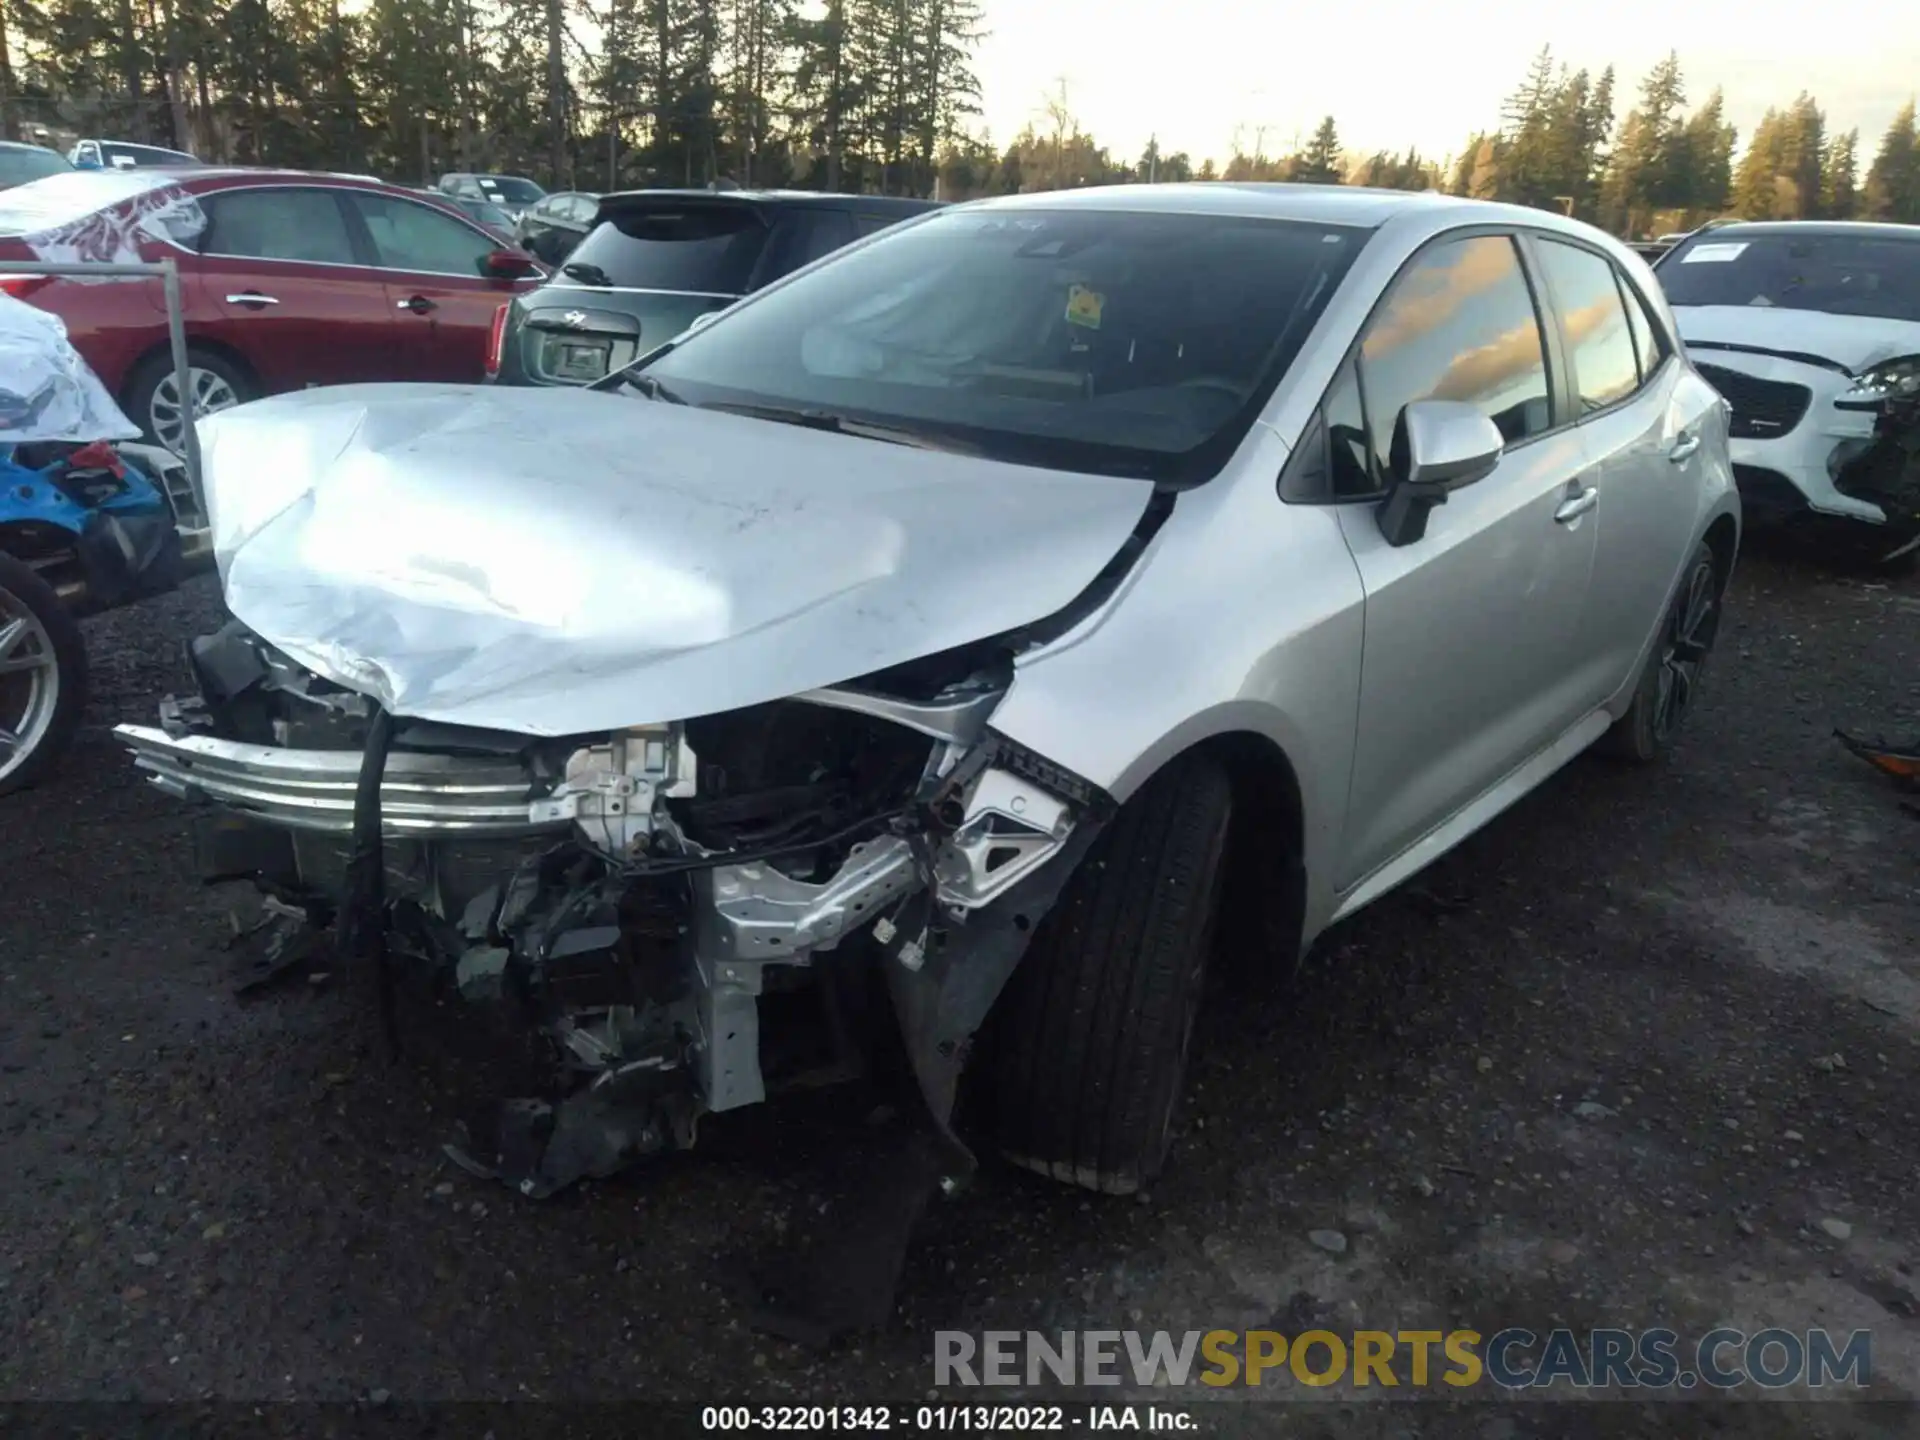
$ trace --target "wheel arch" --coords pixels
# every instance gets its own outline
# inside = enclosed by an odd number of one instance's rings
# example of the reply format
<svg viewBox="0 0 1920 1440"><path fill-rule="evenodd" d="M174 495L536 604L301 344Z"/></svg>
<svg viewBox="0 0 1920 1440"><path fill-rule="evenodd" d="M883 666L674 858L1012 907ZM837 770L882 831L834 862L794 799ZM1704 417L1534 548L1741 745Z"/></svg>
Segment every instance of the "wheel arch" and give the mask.
<svg viewBox="0 0 1920 1440"><path fill-rule="evenodd" d="M1730 577L1736 560L1739 544L1739 525L1732 514L1723 512L1712 521L1704 533L1703 541L1712 551L1723 589Z"/></svg>
<svg viewBox="0 0 1920 1440"><path fill-rule="evenodd" d="M1256 982L1290 975L1304 947L1307 887L1307 808L1299 773L1290 754L1272 736L1249 729L1226 729L1203 737L1169 758L1155 772L1198 754L1220 766L1227 776L1233 796L1219 934L1221 953L1238 977Z"/></svg>

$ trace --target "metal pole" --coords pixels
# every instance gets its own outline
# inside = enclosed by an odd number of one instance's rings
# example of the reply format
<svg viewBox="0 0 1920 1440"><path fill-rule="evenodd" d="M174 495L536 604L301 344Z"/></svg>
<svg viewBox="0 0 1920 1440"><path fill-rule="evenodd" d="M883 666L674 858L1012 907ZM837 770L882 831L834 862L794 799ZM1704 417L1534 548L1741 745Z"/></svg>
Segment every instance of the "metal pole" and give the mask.
<svg viewBox="0 0 1920 1440"><path fill-rule="evenodd" d="M197 432L197 399L192 389L179 276L175 261L169 257L160 261L167 309L169 334L177 393L180 399L183 429L184 457L189 483L198 513L210 527L211 518L202 481L201 458Z"/></svg>

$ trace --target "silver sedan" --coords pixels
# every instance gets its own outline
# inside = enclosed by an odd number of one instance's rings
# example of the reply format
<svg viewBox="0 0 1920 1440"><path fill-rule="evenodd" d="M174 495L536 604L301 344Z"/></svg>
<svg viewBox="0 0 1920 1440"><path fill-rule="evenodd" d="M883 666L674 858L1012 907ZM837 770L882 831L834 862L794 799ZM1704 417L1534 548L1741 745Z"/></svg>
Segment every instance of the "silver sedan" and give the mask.
<svg viewBox="0 0 1920 1440"><path fill-rule="evenodd" d="M478 1005L501 1005L547 1038L573 1097L474 1161L531 1195L692 1140L697 1118L903 1053L948 1170L971 1163L962 1132L982 1134L1015 1163L1106 1193L1144 1186L1164 1161L1209 956L1283 975L1323 930L1422 869L1597 741L1640 762L1660 758L1697 695L1741 533L1723 402L1689 363L1646 263L1615 239L1555 214L1448 198L1326 187L1201 184L1026 195L948 208L874 235L745 299L591 390L368 385L286 394L221 414L204 427L215 542L233 624L194 647L202 694L120 734L159 785L220 810L207 850L217 874L255 876L276 896L275 923L343 923L380 964L418 969ZM984 1103L955 1121L963 1070Z"/></svg>

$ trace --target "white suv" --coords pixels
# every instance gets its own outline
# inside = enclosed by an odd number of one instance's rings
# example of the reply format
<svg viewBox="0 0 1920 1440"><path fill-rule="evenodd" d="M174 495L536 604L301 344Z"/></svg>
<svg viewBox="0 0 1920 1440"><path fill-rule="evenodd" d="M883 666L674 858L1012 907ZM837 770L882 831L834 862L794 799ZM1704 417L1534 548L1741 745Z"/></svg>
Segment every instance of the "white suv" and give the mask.
<svg viewBox="0 0 1920 1440"><path fill-rule="evenodd" d="M1831 517L1877 527L1869 533L1849 524L1879 558L1891 560L1920 548L1920 228L1890 224L1787 222L1720 225L1693 234L1660 259L1656 269L1696 368L1730 401L1733 461L1747 515L1754 520Z"/></svg>

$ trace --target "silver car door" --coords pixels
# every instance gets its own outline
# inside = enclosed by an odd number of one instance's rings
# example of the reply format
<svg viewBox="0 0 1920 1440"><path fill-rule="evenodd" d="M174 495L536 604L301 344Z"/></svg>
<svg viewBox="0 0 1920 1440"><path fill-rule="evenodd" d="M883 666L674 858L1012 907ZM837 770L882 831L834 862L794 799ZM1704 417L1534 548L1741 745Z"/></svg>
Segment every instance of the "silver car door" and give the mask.
<svg viewBox="0 0 1920 1440"><path fill-rule="evenodd" d="M1338 886L1343 892L1383 866L1551 742L1583 713L1573 663L1596 545L1597 516L1579 435L1557 423L1544 328L1513 236L1482 234L1435 243L1404 269L1361 340L1358 368L1372 463L1386 484L1395 422L1406 404L1426 397L1480 404L1500 429L1508 445L1492 475L1454 492L1431 513L1424 537L1401 547L1386 543L1375 506L1342 506L1341 525L1366 589L1365 636L1355 758Z"/></svg>
<svg viewBox="0 0 1920 1440"><path fill-rule="evenodd" d="M1557 237L1534 236L1531 242L1562 324L1574 389L1583 414L1579 429L1600 499L1599 545L1581 645L1587 692L1598 705L1633 679L1644 646L1666 609L1668 591L1687 559L1718 398L1679 361L1677 347L1629 278L1600 252Z"/></svg>

